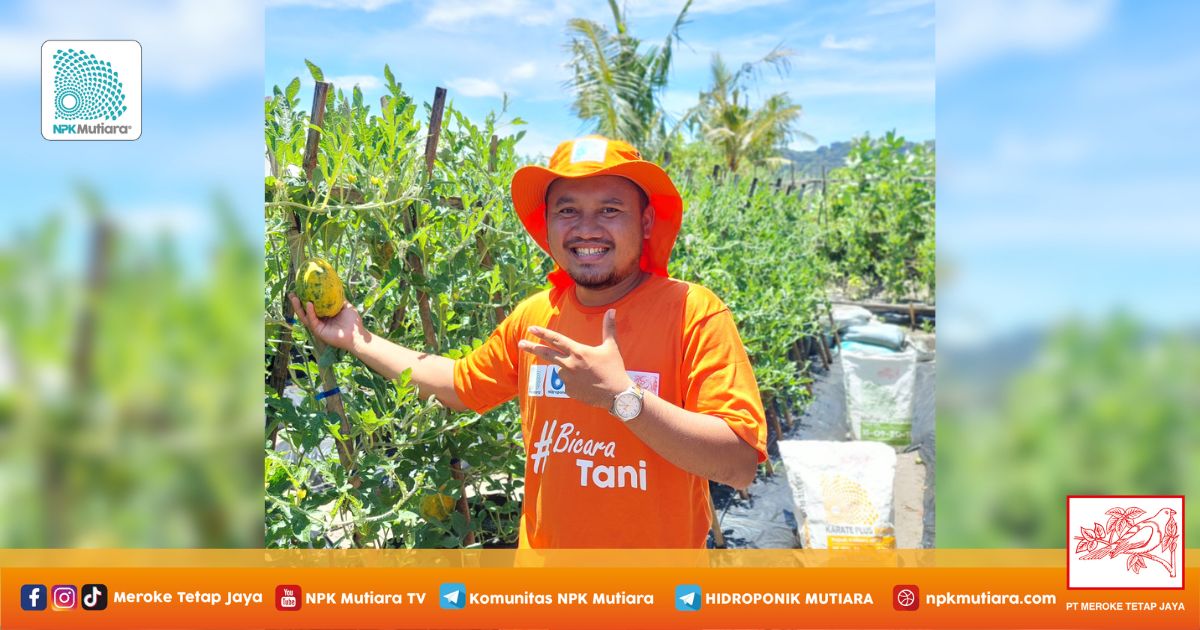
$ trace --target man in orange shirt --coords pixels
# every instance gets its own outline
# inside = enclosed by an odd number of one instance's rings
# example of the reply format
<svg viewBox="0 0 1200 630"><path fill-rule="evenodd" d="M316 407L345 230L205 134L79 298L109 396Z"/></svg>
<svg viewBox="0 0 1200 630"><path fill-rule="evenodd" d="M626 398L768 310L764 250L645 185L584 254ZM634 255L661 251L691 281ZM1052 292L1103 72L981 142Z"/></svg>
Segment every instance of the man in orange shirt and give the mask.
<svg viewBox="0 0 1200 630"><path fill-rule="evenodd" d="M549 288L522 301L481 347L457 361L406 349L368 332L352 306L331 319L318 319L310 302L303 311L293 295L293 304L303 324L326 343L347 350L382 375L393 379L409 368L422 396L434 395L449 408L483 413L519 395L526 460L525 494L519 541L520 547L703 547L709 527L708 479L743 489L752 482L758 463L766 459L764 415L756 381L730 312L714 294L700 286L668 278L666 267L681 223L682 199L666 173L624 142L589 136L560 144L547 167L526 166L513 175L512 194L515 210L532 237L556 262Z"/></svg>

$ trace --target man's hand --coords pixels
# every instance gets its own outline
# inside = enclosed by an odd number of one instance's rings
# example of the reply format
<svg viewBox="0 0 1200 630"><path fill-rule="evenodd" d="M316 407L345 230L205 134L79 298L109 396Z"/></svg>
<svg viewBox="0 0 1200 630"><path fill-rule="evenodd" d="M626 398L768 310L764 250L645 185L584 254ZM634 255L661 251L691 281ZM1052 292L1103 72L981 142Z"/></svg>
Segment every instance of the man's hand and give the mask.
<svg viewBox="0 0 1200 630"><path fill-rule="evenodd" d="M317 316L312 302L307 302L303 308L294 294L288 294L297 318L315 337L330 346L353 352L357 345L371 336L365 328L359 314L349 302L345 302L341 311L333 317L322 319Z"/></svg>
<svg viewBox="0 0 1200 630"><path fill-rule="evenodd" d="M544 345L524 340L517 342L520 349L559 367L558 375L562 378L568 396L591 406L608 409L616 395L633 384L626 371L616 340L616 310L608 309L603 320L603 339L599 346L589 346L575 341L559 333L535 326L528 328L529 332L543 341Z"/></svg>

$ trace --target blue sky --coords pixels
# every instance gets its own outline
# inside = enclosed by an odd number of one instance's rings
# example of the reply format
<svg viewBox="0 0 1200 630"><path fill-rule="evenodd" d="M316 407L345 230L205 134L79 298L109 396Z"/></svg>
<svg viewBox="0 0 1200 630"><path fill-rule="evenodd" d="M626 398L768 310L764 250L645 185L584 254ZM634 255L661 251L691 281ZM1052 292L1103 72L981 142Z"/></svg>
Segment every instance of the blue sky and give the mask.
<svg viewBox="0 0 1200 630"><path fill-rule="evenodd" d="M1163 327L1200 326L1200 217L1196 209L1200 130L1200 48L1195 37L1200 5L1185 2L1119 3L1107 0L1018 0L1002 4L982 1L938 3L938 258L947 273L939 287L940 334L949 342L976 340L1023 327L1044 325L1073 315L1095 320L1119 309Z"/></svg>
<svg viewBox="0 0 1200 630"><path fill-rule="evenodd" d="M548 154L557 143L585 130L569 110L570 96L562 83L568 79L565 24L572 17L588 17L608 26L612 20L606 3L577 0L441 0L437 3L381 0L269 0L267 16L266 90L301 76L306 93L312 89L304 58L312 59L337 86L361 85L371 103L381 95L382 67L387 62L408 93L429 102L435 86L448 87L455 105L476 119L500 107L502 92L510 95L509 113L529 121L527 138L519 149L529 154ZM929 0L856 0L836 3L771 0L698 0L693 6L674 65L670 88L662 99L669 112L680 113L695 103L698 93L707 86L712 52L720 51L730 66L759 59L779 43L795 51L788 76L763 73L762 96L785 90L805 108L800 127L824 145L868 132L877 135L893 128L916 141L934 138L934 9ZM648 42L660 43L683 3L640 0L627 3L633 33ZM812 148L798 140L796 148Z"/></svg>
<svg viewBox="0 0 1200 630"><path fill-rule="evenodd" d="M135 238L177 237L179 254L193 262L201 262L214 237L212 196L220 192L233 200L239 223L250 238L262 239L262 94L263 6L234 0L131 1L117 4L73 0L51 3L22 0L0 4L0 80L5 81L6 97L0 100L0 118L6 121L3 158L9 188L0 214L10 227L0 239L0 247L56 210L71 218L62 264L76 267L82 258L77 231L84 221L72 188L77 181L86 181L101 193L124 232ZM143 48L143 135L133 142L48 142L39 132L40 48L45 39L137 39Z"/></svg>

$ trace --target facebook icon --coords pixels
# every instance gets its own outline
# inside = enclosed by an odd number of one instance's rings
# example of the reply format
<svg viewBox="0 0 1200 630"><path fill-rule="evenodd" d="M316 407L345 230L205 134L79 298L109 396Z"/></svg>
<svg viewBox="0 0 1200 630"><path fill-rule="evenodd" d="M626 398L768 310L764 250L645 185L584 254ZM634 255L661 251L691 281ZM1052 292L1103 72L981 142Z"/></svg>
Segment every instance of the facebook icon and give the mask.
<svg viewBox="0 0 1200 630"><path fill-rule="evenodd" d="M28 584L21 587L21 606L22 610L31 611L41 611L46 609L47 605L47 586L38 584Z"/></svg>

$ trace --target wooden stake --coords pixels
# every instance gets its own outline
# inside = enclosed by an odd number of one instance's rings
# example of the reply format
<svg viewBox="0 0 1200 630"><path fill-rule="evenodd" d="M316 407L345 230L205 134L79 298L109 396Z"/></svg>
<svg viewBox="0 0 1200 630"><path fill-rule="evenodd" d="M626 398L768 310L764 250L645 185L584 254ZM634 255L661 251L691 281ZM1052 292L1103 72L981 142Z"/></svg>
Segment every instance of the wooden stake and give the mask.
<svg viewBox="0 0 1200 630"><path fill-rule="evenodd" d="M314 89L314 97L311 115L311 123L317 127L323 127L328 93L332 86L327 82L318 82ZM312 174L318 162L320 134L316 129L309 129L305 147L304 169L307 181L312 182ZM355 446L348 440L336 440L340 462L350 477L352 486L358 488L361 484L361 479L354 471ZM345 412L343 399L340 393L333 393L324 398L326 410L335 414L340 418L340 431L343 436L349 436L351 427ZM304 240L300 231L300 223L294 211L296 238L292 245L291 277L294 281L295 274L304 260ZM338 389L336 377L331 366L318 367L321 384L321 392L332 392ZM314 352L319 362L329 347L313 335L312 339ZM360 542L356 531L355 542ZM290 307L290 299L285 302Z"/></svg>
<svg viewBox="0 0 1200 630"><path fill-rule="evenodd" d="M486 270L490 270L494 264L493 260L487 248L482 231L476 233L477 247L481 255L481 265ZM488 168L489 173L494 173L497 167L499 138L492 134L489 151ZM500 303L501 296L498 292L493 294L489 297L495 306L495 322L498 326L506 317L506 310ZM481 223L483 230L490 229L491 224L486 215Z"/></svg>
<svg viewBox="0 0 1200 630"><path fill-rule="evenodd" d="M433 102L425 151L425 181L430 180L436 157L437 146L439 139L447 89L437 86ZM436 353L440 350L433 319L430 298L424 290L417 290L418 309L427 350ZM410 236L416 234L420 227L420 219L417 206L413 203L404 214L405 228ZM410 247L407 257L407 261L415 276L425 281L423 261L419 253Z"/></svg>
<svg viewBox="0 0 1200 630"><path fill-rule="evenodd" d="M726 548L726 541L722 531L719 517L717 513L711 496L711 492L708 493L708 505L710 510L712 530L715 548L722 549Z"/></svg>
<svg viewBox="0 0 1200 630"><path fill-rule="evenodd" d="M441 87L436 87L432 106L425 152L425 182L430 181L436 160L437 146L439 141L447 91ZM418 308L427 345L432 352L439 352L438 343L433 324L429 296L424 290L417 290ZM456 503L456 509L466 520L469 528L471 520L471 514L465 494L465 476L461 467L461 461L452 449L451 454L451 472L454 479L459 481L461 490L459 498ZM415 273L424 281L423 263L419 254L415 251L410 251L408 259ZM415 234L419 227L419 217L414 206L410 206L410 212L406 217L410 234ZM464 546L474 545L476 539L473 531L468 531L464 539Z"/></svg>
<svg viewBox="0 0 1200 630"><path fill-rule="evenodd" d="M779 419L779 412L775 409L768 409L766 413L770 428L774 431L776 443L782 438L783 434ZM774 472L769 455L768 453L767 464L767 474L773 476ZM772 398L772 407L776 407L778 400L777 396Z"/></svg>
<svg viewBox="0 0 1200 630"><path fill-rule="evenodd" d="M280 342L272 362L268 384L281 396L286 386L292 345L292 334L290 330L286 330L281 333ZM296 248L302 249L300 230L301 226L299 215L293 210L290 214L291 220L287 234L287 239L291 255L289 261L287 283L294 282L296 270ZM323 119L329 84L318 82L314 89L314 98L310 118L318 127ZM306 153L303 162L306 170L310 163L309 154L313 154L312 167L315 168L315 159L316 149L313 144L319 144L319 133L310 128L306 142ZM285 293L282 297L282 312L285 321L294 321L294 314L290 301ZM306 176L311 182L311 169L306 171Z"/></svg>
<svg viewBox="0 0 1200 630"><path fill-rule="evenodd" d="M786 426L787 430L792 430L796 425L795 417L792 412L791 408L792 406L792 402L790 398L785 398L783 406L784 413L786 420Z"/></svg>
<svg viewBox="0 0 1200 630"><path fill-rule="evenodd" d="M471 519L469 508L466 498L466 492L465 474L462 469L462 461L457 458L452 458L451 463L451 468L452 478L459 482L460 490L460 496L456 503L456 508L458 512L464 516L469 527ZM473 531L468 530L464 540L465 547L475 544L476 539Z"/></svg>
<svg viewBox="0 0 1200 630"><path fill-rule="evenodd" d="M440 137L443 114L447 90L441 87L436 87L433 101L425 152L426 177L430 177L436 158L436 151Z"/></svg>
<svg viewBox="0 0 1200 630"><path fill-rule="evenodd" d="M936 315L936 307L931 305L923 304L918 302L900 303L889 303L869 301L858 301L834 300L829 303L836 305L850 305L859 306L874 313L888 312L897 313L913 313L921 315Z"/></svg>

